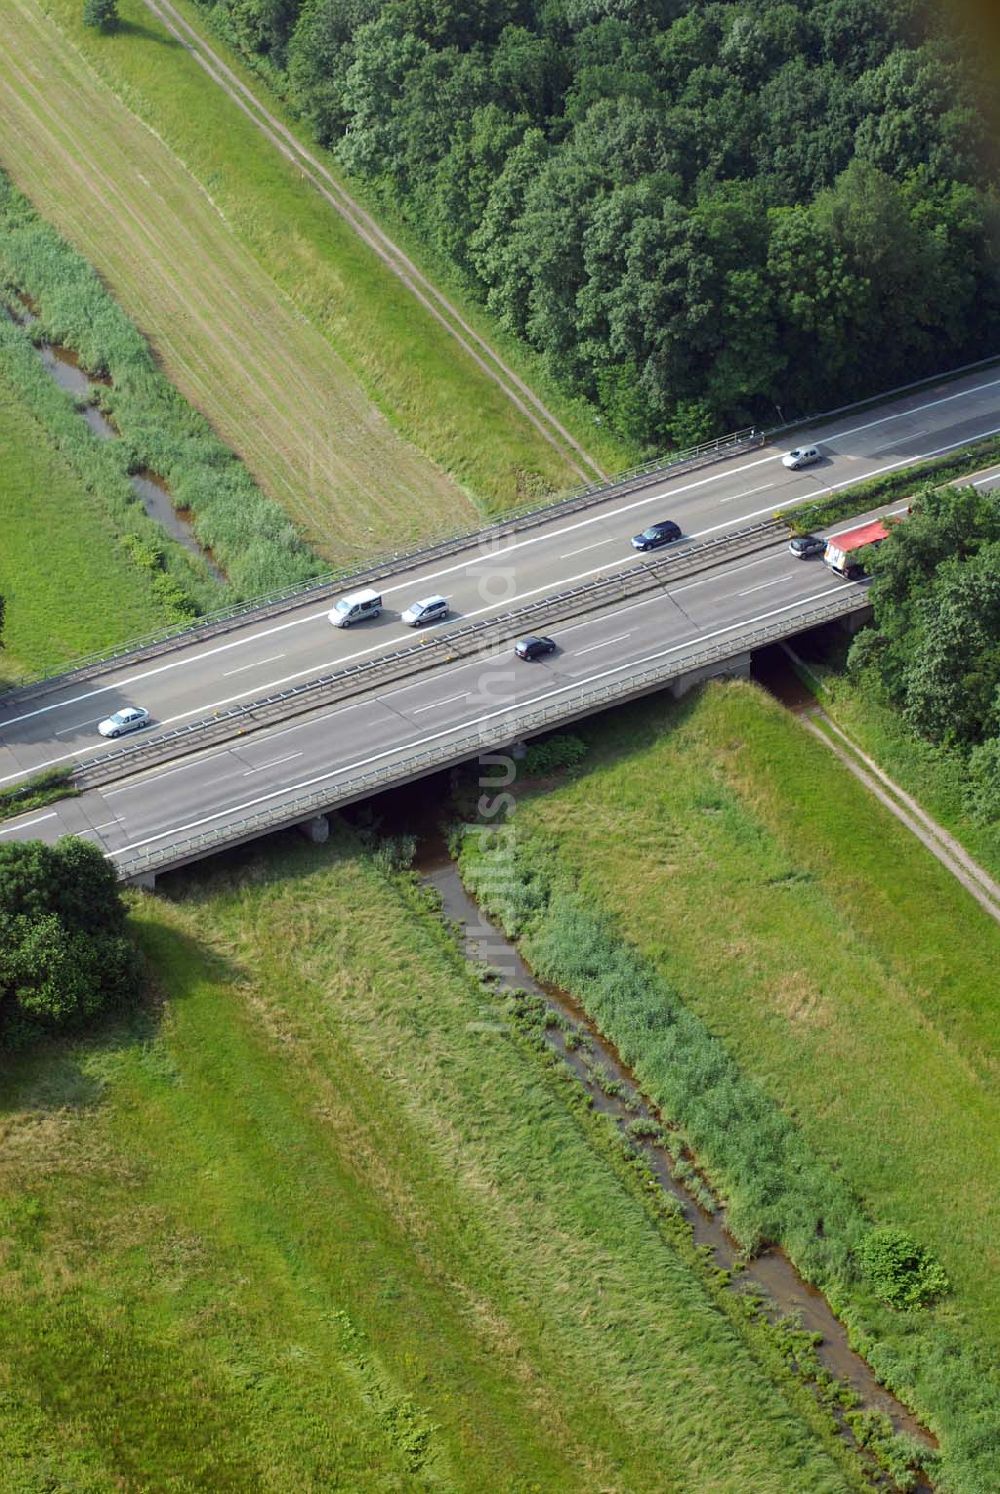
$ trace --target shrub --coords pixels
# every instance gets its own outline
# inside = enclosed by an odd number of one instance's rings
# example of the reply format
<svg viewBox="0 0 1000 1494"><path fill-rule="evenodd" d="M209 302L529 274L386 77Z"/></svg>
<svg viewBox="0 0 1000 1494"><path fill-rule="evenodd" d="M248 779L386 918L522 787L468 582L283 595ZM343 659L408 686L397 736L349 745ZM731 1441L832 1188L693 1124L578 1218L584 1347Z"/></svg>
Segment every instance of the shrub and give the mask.
<svg viewBox="0 0 1000 1494"><path fill-rule="evenodd" d="M966 791L966 802L969 812L977 822L985 826L1000 824L1000 736L995 736L975 747L969 755Z"/></svg>
<svg viewBox="0 0 1000 1494"><path fill-rule="evenodd" d="M857 1258L862 1274L883 1300L898 1308L924 1308L950 1288L944 1269L936 1259L905 1232L894 1228L878 1228L870 1232L862 1241L857 1250Z"/></svg>
<svg viewBox="0 0 1000 1494"><path fill-rule="evenodd" d="M586 743L574 734L560 734L532 744L527 748L523 763L524 773L530 777L541 776L565 767L574 766L583 759L587 751Z"/></svg>
<svg viewBox="0 0 1000 1494"><path fill-rule="evenodd" d="M108 32L114 29L118 23L117 0L84 0L83 15L84 24L92 28Z"/></svg>
<svg viewBox="0 0 1000 1494"><path fill-rule="evenodd" d="M0 1040L8 1047L20 1046L44 1034L80 1024L106 1007L122 1002L136 988L133 975L134 955L126 933L125 912L113 866L95 846L77 838L65 838L52 847L35 840L0 846Z"/></svg>

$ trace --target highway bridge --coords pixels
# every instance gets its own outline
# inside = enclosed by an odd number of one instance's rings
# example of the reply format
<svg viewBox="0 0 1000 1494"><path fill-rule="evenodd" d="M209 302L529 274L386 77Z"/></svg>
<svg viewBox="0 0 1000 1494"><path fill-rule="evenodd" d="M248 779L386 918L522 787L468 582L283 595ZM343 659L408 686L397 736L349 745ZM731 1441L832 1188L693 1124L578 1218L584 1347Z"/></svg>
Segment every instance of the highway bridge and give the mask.
<svg viewBox="0 0 1000 1494"><path fill-rule="evenodd" d="M746 668L752 648L866 607L864 586L838 579L817 560L801 561L788 554L787 532L772 513L1000 431L1000 370L994 366L796 431L796 444L820 443L823 460L797 473L782 466L782 448L746 434L681 464L642 473L546 509L372 568L357 579L315 586L259 604L0 696L0 786L13 786L47 768L72 767L80 794L0 824L0 839L85 834L113 859L123 879L138 880L281 826L310 821L327 810L654 689ZM345 632L331 627L326 615L335 595L370 582L383 593L383 616ZM124 704L142 704L154 714L153 728L115 745L97 735L96 723ZM447 595L453 612L446 621L416 634L398 616L411 601L436 593ZM663 517L678 521L685 537L670 548L639 556L630 536ZM514 659L512 640L526 632L551 633L558 652L532 664Z"/></svg>

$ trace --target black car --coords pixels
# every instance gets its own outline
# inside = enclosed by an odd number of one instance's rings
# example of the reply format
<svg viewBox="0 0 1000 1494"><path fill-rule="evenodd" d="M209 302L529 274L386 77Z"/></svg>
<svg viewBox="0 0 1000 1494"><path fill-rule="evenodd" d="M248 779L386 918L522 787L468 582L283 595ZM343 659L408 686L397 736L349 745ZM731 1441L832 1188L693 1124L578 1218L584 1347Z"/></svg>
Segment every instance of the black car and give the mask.
<svg viewBox="0 0 1000 1494"><path fill-rule="evenodd" d="M807 558L817 554L821 554L826 548L826 540L818 536L809 534L802 536L795 536L789 543L789 551L798 558Z"/></svg>
<svg viewBox="0 0 1000 1494"><path fill-rule="evenodd" d="M643 551L654 549L666 544L672 543L681 538L682 531L677 523L673 521L664 521L652 525L631 539L631 544L636 550Z"/></svg>
<svg viewBox="0 0 1000 1494"><path fill-rule="evenodd" d="M527 660L534 660L552 653L556 650L556 643L551 637L534 635L529 635L515 642L515 653L519 658Z"/></svg>

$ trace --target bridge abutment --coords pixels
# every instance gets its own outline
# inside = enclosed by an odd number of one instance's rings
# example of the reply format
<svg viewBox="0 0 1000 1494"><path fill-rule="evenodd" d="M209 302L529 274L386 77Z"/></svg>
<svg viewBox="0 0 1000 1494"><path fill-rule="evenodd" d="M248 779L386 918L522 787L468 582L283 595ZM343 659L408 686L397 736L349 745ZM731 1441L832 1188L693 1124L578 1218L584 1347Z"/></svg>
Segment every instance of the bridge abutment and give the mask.
<svg viewBox="0 0 1000 1494"><path fill-rule="evenodd" d="M300 823L297 827L300 833L309 841L314 844L323 844L328 840L330 831L328 816L322 814Z"/></svg>
<svg viewBox="0 0 1000 1494"><path fill-rule="evenodd" d="M862 628L870 624L873 619L873 608L865 606L865 608L848 613L837 620L837 625L843 634L851 638Z"/></svg>
<svg viewBox="0 0 1000 1494"><path fill-rule="evenodd" d="M717 661L682 675L671 682L669 689L674 698L678 699L700 684L710 679L750 678L751 652L744 652L729 659Z"/></svg>

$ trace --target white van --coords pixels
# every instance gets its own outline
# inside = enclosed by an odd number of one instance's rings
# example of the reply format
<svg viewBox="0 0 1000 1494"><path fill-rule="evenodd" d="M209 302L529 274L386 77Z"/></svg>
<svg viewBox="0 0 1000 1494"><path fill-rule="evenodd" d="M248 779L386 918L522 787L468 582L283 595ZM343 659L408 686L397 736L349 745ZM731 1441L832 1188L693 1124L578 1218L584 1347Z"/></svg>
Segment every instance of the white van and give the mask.
<svg viewBox="0 0 1000 1494"><path fill-rule="evenodd" d="M340 598L328 613L329 620L334 626L346 628L357 622L380 616L382 608L382 596L372 589L365 589Z"/></svg>

